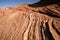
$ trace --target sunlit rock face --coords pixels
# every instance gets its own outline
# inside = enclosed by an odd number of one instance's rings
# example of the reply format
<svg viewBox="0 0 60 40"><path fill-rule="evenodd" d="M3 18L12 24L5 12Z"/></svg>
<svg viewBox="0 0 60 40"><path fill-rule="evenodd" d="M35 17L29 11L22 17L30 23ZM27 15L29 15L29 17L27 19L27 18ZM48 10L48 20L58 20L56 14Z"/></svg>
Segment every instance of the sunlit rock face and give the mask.
<svg viewBox="0 0 60 40"><path fill-rule="evenodd" d="M41 3L37 4L39 3L35 4L25 4L18 6L11 7L5 8L0 8L0 40L60 40L60 2L56 2L58 3L47 4L49 5L45 4L44 6L42 3L40 4Z"/></svg>

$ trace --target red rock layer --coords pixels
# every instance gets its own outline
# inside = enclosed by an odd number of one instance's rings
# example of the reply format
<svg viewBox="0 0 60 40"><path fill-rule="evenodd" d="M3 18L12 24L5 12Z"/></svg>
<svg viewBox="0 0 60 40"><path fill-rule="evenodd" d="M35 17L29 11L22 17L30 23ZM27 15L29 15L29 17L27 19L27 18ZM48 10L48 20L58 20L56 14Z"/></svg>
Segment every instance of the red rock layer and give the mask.
<svg viewBox="0 0 60 40"><path fill-rule="evenodd" d="M0 40L60 40L60 3L56 3L58 4L47 5L49 6L37 7L30 7L30 6L26 4L20 6L5 8L0 8Z"/></svg>

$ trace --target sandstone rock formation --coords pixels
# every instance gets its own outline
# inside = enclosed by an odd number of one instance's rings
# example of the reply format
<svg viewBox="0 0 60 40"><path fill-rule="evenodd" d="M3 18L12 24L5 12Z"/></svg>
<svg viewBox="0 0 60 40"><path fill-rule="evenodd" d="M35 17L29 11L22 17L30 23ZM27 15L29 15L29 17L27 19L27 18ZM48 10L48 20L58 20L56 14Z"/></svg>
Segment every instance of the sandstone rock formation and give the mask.
<svg viewBox="0 0 60 40"><path fill-rule="evenodd" d="M5 8L0 8L0 40L60 40L60 2L57 2L57 0L56 1L56 2L50 4L51 3L47 4L44 4L44 6L42 1L42 3L30 4L25 4L18 6L11 7Z"/></svg>

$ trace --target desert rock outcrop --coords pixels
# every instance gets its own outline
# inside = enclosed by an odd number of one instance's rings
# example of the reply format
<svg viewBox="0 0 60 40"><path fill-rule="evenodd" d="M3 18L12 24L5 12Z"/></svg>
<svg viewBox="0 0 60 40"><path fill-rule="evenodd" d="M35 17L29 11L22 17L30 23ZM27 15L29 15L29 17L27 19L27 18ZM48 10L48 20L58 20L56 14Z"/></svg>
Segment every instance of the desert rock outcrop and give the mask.
<svg viewBox="0 0 60 40"><path fill-rule="evenodd" d="M39 4L25 4L18 6L11 7L5 8L0 8L0 40L60 40L60 2L56 2L56 4L54 1L54 3L46 5L42 5L42 3L38 5Z"/></svg>

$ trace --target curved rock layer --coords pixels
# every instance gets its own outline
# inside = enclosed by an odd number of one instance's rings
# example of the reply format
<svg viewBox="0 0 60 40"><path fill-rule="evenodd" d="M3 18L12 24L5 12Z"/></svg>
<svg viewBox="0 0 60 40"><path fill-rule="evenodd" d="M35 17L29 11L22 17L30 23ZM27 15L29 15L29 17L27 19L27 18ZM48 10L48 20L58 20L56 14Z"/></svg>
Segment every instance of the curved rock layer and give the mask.
<svg viewBox="0 0 60 40"><path fill-rule="evenodd" d="M49 5L41 7L32 7L27 4L26 4L19 6L12 7L6 8L0 8L0 40L60 40L60 3L56 3L56 4Z"/></svg>

